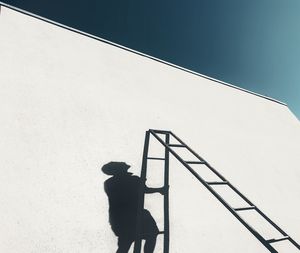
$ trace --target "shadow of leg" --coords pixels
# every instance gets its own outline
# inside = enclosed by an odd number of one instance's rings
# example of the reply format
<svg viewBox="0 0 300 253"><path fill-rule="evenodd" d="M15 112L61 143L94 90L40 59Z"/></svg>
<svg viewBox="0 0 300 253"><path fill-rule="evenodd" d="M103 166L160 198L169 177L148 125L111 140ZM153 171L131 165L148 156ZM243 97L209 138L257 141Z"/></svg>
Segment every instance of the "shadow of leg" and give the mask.
<svg viewBox="0 0 300 253"><path fill-rule="evenodd" d="M128 253L129 250L131 245L133 242L133 240L125 237L119 237L118 240L118 251L117 249L116 253Z"/></svg>
<svg viewBox="0 0 300 253"><path fill-rule="evenodd" d="M154 250L156 243L157 235L153 235L155 236L150 236L145 239L144 252L145 253L153 253L154 251Z"/></svg>

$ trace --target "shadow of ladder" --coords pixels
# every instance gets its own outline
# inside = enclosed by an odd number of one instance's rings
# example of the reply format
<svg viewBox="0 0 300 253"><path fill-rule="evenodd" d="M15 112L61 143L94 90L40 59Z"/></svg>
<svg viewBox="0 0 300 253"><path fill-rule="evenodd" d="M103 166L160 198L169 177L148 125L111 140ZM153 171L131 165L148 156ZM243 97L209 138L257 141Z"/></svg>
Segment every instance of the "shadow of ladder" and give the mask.
<svg viewBox="0 0 300 253"><path fill-rule="evenodd" d="M223 205L266 247L271 253L279 253L272 245L274 243L287 240L295 246L299 251L300 249L299 244L277 225L265 214L246 197L218 172L206 161L195 152L174 134L170 131L149 129L146 133L144 147L141 177L144 183L146 179L147 169L147 160L151 159L160 160L164 160L165 173L164 174L164 185L166 190L164 196L164 231L159 233L164 235L164 246L163 253L169 253L169 194L168 190L169 182L169 155L170 153L186 168L191 172L193 176L197 178ZM255 211L281 234L283 236L279 238L266 239L260 234L239 215L239 212L244 211L248 211L250 210ZM214 190L213 185L225 185L229 187L240 197L250 206L235 208L231 206ZM136 235L134 249L134 253L141 253L141 236L142 226L141 215L144 205L145 184L141 186L139 198ZM148 157L148 154L150 135L154 137L158 141L165 147L165 157L163 158ZM215 182L206 182L189 164L202 164L215 174L220 180ZM185 148L199 160L194 161L186 161L179 156L176 152L176 148ZM170 144L170 136L176 140L180 144ZM158 135L165 135L164 140Z"/></svg>

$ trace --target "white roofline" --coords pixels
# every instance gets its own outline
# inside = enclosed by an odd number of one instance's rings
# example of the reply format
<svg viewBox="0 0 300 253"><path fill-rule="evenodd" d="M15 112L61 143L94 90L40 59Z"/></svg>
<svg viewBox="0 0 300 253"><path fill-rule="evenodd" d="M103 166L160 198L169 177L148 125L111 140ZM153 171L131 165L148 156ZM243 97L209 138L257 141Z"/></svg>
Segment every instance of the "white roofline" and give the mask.
<svg viewBox="0 0 300 253"><path fill-rule="evenodd" d="M0 0L0 7L3 6L5 7L21 13L38 19L63 28L91 38L111 45L122 49L139 55L156 61L170 66L181 70L201 77L227 86L232 88L237 89L250 94L269 100L283 105L287 106L287 104L278 100L274 99L270 97L259 94L236 86L216 79L196 72L177 65L171 63L152 56L143 53L129 48L113 42L99 37L79 30L62 24L43 17L32 13L27 11L10 5L2 2Z"/></svg>

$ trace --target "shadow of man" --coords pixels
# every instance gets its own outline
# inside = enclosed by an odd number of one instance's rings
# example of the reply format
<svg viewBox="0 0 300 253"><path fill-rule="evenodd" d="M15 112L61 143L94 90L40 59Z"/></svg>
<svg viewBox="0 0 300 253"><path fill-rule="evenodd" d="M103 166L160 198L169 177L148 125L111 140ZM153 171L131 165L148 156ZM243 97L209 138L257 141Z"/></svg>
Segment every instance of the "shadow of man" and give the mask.
<svg viewBox="0 0 300 253"><path fill-rule="evenodd" d="M135 239L136 233L136 229L139 195L140 186L143 184L142 180L137 176L132 175L128 170L130 166L123 162L111 162L104 165L102 168L103 173L112 176L104 182L104 188L109 200L109 222L114 233L118 238L118 249L116 253L127 253ZM145 239L144 253L153 253L156 243L156 239L159 231L156 222L148 210L144 209L142 211L142 239ZM163 195L163 188L154 189L146 187L146 192L150 193L159 192Z"/></svg>

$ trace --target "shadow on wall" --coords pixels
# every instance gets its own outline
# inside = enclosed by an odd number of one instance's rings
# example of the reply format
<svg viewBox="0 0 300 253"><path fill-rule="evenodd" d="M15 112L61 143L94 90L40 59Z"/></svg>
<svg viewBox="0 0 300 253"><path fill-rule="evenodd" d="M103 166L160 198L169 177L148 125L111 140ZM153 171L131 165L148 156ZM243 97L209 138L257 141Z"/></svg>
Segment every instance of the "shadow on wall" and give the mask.
<svg viewBox="0 0 300 253"><path fill-rule="evenodd" d="M136 236L137 216L138 212L139 192L141 188L141 184L145 183L137 176L135 176L127 170L131 167L124 162L109 162L102 167L102 172L111 177L104 182L104 189L108 197L109 203L109 221L113 232L118 238L118 246L117 253L127 253L135 240ZM157 236L159 232L156 222L148 210L143 209L141 214L142 220L142 231L141 238L145 240L144 253L153 253L155 248ZM145 190L148 193L153 193L158 192L163 194L163 188L150 188L146 187Z"/></svg>

